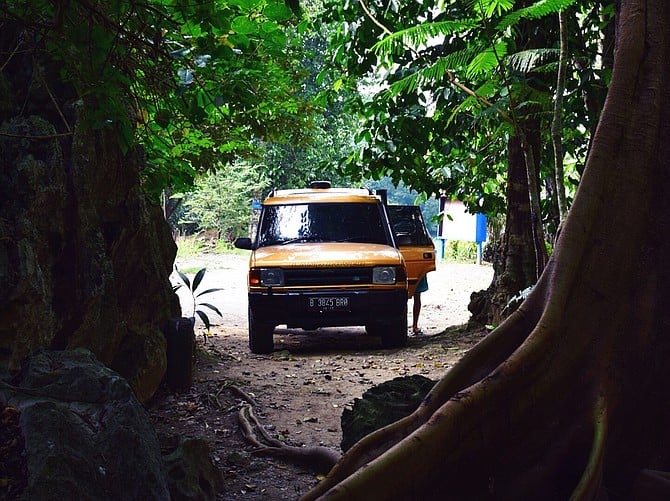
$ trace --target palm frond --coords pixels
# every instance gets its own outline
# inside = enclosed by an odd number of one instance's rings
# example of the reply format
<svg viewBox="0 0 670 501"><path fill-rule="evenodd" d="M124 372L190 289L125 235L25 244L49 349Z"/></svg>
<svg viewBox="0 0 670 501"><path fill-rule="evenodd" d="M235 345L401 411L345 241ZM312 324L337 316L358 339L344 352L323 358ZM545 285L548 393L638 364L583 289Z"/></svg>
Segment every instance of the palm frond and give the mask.
<svg viewBox="0 0 670 501"><path fill-rule="evenodd" d="M432 40L440 37L444 37L463 32L478 26L479 22L474 19L463 19L459 20L452 20L419 24L406 29L397 31L378 42L371 49L381 57L400 54L408 48L418 49L422 46L428 45Z"/></svg>
<svg viewBox="0 0 670 501"><path fill-rule="evenodd" d="M448 63L443 59L438 59L436 62L413 73L391 84L383 93L387 98L394 97L401 94L413 92L428 83L433 84L440 82L450 70Z"/></svg>
<svg viewBox="0 0 670 501"><path fill-rule="evenodd" d="M499 16L513 8L514 4L514 0L471 0L469 8L476 12L479 16L489 18L495 15Z"/></svg>
<svg viewBox="0 0 670 501"><path fill-rule="evenodd" d="M472 97L473 96L469 96L453 110L446 123L448 127L456 118L460 114L467 111L474 109L479 104L476 98Z"/></svg>
<svg viewBox="0 0 670 501"><path fill-rule="evenodd" d="M196 274L193 279L193 282L191 288L191 292L195 292L203 279L206 272L206 268L201 268Z"/></svg>
<svg viewBox="0 0 670 501"><path fill-rule="evenodd" d="M198 297L215 292L225 290L222 288L211 288L204 291L196 293L194 297Z"/></svg>
<svg viewBox="0 0 670 501"><path fill-rule="evenodd" d="M558 49L548 48L543 48L541 49L533 49L522 51L509 55L507 60L511 68L522 73L527 73L537 69L541 65L545 64L549 60L554 60L558 57L559 51Z"/></svg>
<svg viewBox="0 0 670 501"><path fill-rule="evenodd" d="M499 84L491 80L487 80L486 82L476 89L475 88L475 93L479 96L487 99L492 97L498 92L500 88Z"/></svg>
<svg viewBox="0 0 670 501"><path fill-rule="evenodd" d="M497 30L502 31L517 24L522 19L538 19L556 13L569 7L574 4L577 0L540 0L535 3L527 7L511 12L503 17L496 27Z"/></svg>
<svg viewBox="0 0 670 501"><path fill-rule="evenodd" d="M507 45L505 41L497 43L494 47L489 47L475 56L466 69L466 76L471 79L481 74L489 72L498 66L500 60L506 57L507 53Z"/></svg>
<svg viewBox="0 0 670 501"><path fill-rule="evenodd" d="M464 73L471 63L484 49L480 46L474 44L461 50L455 51L441 57L431 64L422 68L415 72L393 83L383 92L389 97L395 96L404 92L412 92L420 87L440 83L449 72L458 73Z"/></svg>

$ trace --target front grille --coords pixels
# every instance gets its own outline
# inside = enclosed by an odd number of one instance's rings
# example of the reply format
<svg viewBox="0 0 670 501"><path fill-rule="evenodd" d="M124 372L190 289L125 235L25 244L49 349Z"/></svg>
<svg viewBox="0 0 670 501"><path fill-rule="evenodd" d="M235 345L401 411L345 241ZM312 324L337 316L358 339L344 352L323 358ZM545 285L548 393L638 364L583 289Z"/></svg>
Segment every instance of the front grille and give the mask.
<svg viewBox="0 0 670 501"><path fill-rule="evenodd" d="M363 285L372 284L372 267L352 267L350 268L322 268L300 269L285 269L284 274L286 286L309 287L312 286Z"/></svg>

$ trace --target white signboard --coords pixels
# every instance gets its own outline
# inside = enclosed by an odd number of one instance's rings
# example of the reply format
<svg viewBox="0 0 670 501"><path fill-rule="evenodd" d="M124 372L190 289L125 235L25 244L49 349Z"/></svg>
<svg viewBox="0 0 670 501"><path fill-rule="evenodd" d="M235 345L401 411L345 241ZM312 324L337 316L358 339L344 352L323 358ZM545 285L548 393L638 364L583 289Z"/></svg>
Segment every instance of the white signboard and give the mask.
<svg viewBox="0 0 670 501"><path fill-rule="evenodd" d="M482 214L477 214L467 213L464 204L459 201L453 201L443 198L440 201L441 211L445 214L440 224L438 236L446 240L456 240L482 242L486 240L486 217Z"/></svg>

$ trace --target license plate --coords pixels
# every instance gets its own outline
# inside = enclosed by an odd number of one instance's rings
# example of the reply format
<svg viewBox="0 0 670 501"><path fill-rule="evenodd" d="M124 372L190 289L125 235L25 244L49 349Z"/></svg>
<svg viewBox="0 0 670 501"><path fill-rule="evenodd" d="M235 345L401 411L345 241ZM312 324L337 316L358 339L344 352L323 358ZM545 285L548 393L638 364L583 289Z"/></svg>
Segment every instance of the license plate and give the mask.
<svg viewBox="0 0 670 501"><path fill-rule="evenodd" d="M307 307L309 311L349 311L349 297L340 297L318 296L316 297L309 297Z"/></svg>

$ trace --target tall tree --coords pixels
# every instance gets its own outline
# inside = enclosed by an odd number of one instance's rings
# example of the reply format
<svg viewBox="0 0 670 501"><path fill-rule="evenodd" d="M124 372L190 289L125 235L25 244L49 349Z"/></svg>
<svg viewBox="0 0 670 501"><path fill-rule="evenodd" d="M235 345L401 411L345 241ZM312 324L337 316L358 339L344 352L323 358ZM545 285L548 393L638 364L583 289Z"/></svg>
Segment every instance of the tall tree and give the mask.
<svg viewBox="0 0 670 501"><path fill-rule="evenodd" d="M670 435L667 431L670 340L666 330L670 324L670 273L664 259L670 256L670 143L664 139L670 126L670 67L664 63L670 56L670 4L664 0L621 0L617 23L615 60L611 84L582 181L552 256L538 284L519 309L461 360L433 389L414 414L363 439L347 453L323 483L305 497L310 500L323 493L326 499L422 499L448 495L455 499L664 499L670 495L666 480L670 467Z"/></svg>
<svg viewBox="0 0 670 501"><path fill-rule="evenodd" d="M417 190L456 197L467 202L472 210L493 214L507 211L507 231L519 227L519 232L506 236L495 260L496 272L490 288L477 294L470 308L478 321L496 324L509 299L520 291L535 283L546 262L544 226L554 231L558 224L550 221L553 211L544 209L553 205L541 201L541 178L547 178L546 169L553 173L552 152L544 146L548 135L553 86L556 82L553 59L557 54L557 36L551 29L557 22L544 16L572 3L568 0L537 2L500 2L488 0L475 2L442 2L438 5L410 2L385 3L374 1L340 7L340 18L346 21L336 44L336 57L352 75L382 78L381 90L371 99L363 99L356 104L365 118L359 140L359 150L349 158L349 173L364 172L369 176L391 175L396 182L401 180ZM517 186L505 186L505 178L519 180L516 169L524 172L527 196L505 201L505 196L516 192ZM572 135L568 143L570 154L579 151L578 141ZM506 156L506 152L515 152L520 145L523 156ZM570 116L575 127L574 104ZM380 33L388 35L379 43Z"/></svg>
<svg viewBox="0 0 670 501"><path fill-rule="evenodd" d="M567 213L567 203L565 193L564 168L563 166L564 158L561 132L563 121L563 95L565 91L565 86L568 46L567 23L568 15L567 10L563 10L558 13L559 21L559 33L560 47L554 103L554 113L551 125L551 135L554 148L554 157L557 200L560 221L564 220Z"/></svg>

